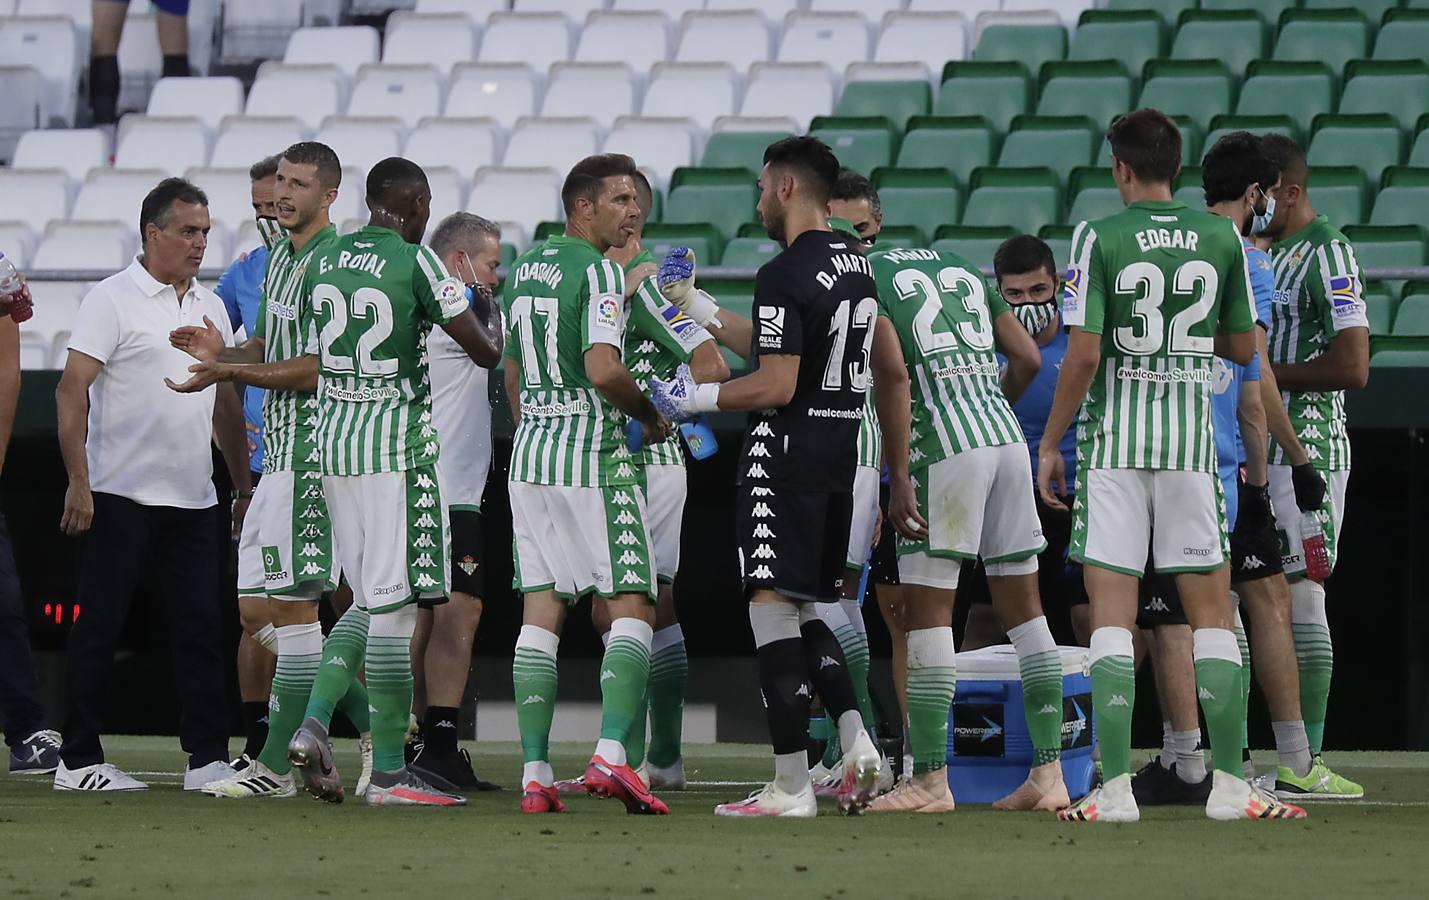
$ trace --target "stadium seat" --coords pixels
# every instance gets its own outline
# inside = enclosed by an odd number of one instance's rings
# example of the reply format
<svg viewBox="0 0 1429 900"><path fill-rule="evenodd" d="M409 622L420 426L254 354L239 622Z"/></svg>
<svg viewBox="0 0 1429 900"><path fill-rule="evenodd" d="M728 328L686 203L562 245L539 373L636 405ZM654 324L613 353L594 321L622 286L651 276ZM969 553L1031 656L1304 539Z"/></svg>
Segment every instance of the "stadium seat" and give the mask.
<svg viewBox="0 0 1429 900"><path fill-rule="evenodd" d="M632 156L659 188L667 185L675 169L693 165L695 160L695 125L691 120L682 118L623 117L616 120L605 141L603 152L619 152Z"/></svg>
<svg viewBox="0 0 1429 900"><path fill-rule="evenodd" d="M1005 168L1020 168L1044 166L1053 170L1064 183L1073 168L1090 164L1100 136L1099 130L1091 120L1072 116L1019 116L1013 120L1010 132L1005 137L996 165Z"/></svg>
<svg viewBox="0 0 1429 900"><path fill-rule="evenodd" d="M208 134L201 121L194 117L157 117L130 115L123 117L119 124L116 142L117 147L114 163L115 169L160 169L171 175L178 175L190 167L207 165L210 151Z"/></svg>
<svg viewBox="0 0 1429 900"><path fill-rule="evenodd" d="M491 118L505 128L511 128L519 118L535 114L539 97L539 79L529 66L519 63L501 64L466 64L458 66L453 72L443 116L459 118Z"/></svg>
<svg viewBox="0 0 1429 900"><path fill-rule="evenodd" d="M721 131L711 135L705 144L699 166L707 168L741 168L752 174L757 174L763 167L762 157L766 147L772 142L790 136L793 132Z"/></svg>
<svg viewBox="0 0 1429 900"><path fill-rule="evenodd" d="M244 106L243 83L236 77L171 77L160 79L155 85L147 106L147 114L151 116L197 116L210 131L217 131L224 116L241 114Z"/></svg>
<svg viewBox="0 0 1429 900"><path fill-rule="evenodd" d="M557 63L551 67L542 108L542 115L548 117L585 116L607 126L620 116L634 115L637 105L636 98L635 75L628 66L622 63Z"/></svg>
<svg viewBox="0 0 1429 900"><path fill-rule="evenodd" d="M483 63L524 63L540 73L546 71L552 64L569 60L572 50L571 29L565 16L557 13L513 13L497 12L489 17L477 59Z"/></svg>
<svg viewBox="0 0 1429 900"><path fill-rule="evenodd" d="M6 155L13 146L15 136L27 131L43 128L49 124L47 91L44 76L32 66L0 66L0 96L6 97L6 102L0 106L0 156Z"/></svg>
<svg viewBox="0 0 1429 900"><path fill-rule="evenodd" d="M819 12L856 12L861 14L871 23L876 24L881 21L886 14L902 10L907 0L808 0L808 9Z"/></svg>
<svg viewBox="0 0 1429 900"><path fill-rule="evenodd" d="M1183 16L1171 45L1170 57L1174 59L1199 60L1219 60L1237 77L1242 75L1251 61L1266 56L1269 49L1267 39L1268 30L1263 19L1254 10L1244 9L1235 11L1192 10Z"/></svg>
<svg viewBox="0 0 1429 900"><path fill-rule="evenodd" d="M993 227L944 225L938 228L930 248L936 251L953 253L984 269L990 269L996 250L1003 242L1017 234L1015 229L1004 226Z"/></svg>
<svg viewBox="0 0 1429 900"><path fill-rule="evenodd" d="M509 0L416 0L414 11L420 14L438 14L461 13L478 25L486 21L491 13L505 11L510 8Z"/></svg>
<svg viewBox="0 0 1429 900"><path fill-rule="evenodd" d="M1390 334L1395 310L1395 304L1392 298L1386 293L1376 292L1367 287L1362 295L1366 306L1366 315L1369 325L1369 331L1372 338L1378 338Z"/></svg>
<svg viewBox="0 0 1429 900"><path fill-rule="evenodd" d="M1200 60L1154 60L1147 64L1143 86L1136 104L1138 108L1154 108L1173 116L1186 116L1205 129L1213 117L1233 108L1234 80L1224 64L1216 59Z"/></svg>
<svg viewBox="0 0 1429 900"><path fill-rule="evenodd" d="M494 221L516 223L528 234L542 221L562 218L559 189L564 173L559 175L552 169L494 167L477 170L465 209Z"/></svg>
<svg viewBox="0 0 1429 900"><path fill-rule="evenodd" d="M1044 62L1064 60L1067 53L1068 41L1066 29L1060 25L1010 25L992 25L983 29L973 53L973 60L991 62L1019 62L1027 66L1029 72L1036 72Z"/></svg>
<svg viewBox="0 0 1429 900"><path fill-rule="evenodd" d="M1038 230L1037 236L1046 244L1053 255L1054 262L1059 272L1064 272L1070 259L1072 237L1075 229L1074 225L1047 225Z"/></svg>
<svg viewBox="0 0 1429 900"><path fill-rule="evenodd" d="M402 120L395 117L334 117L327 120L315 135L314 140L332 147L344 167L356 168L365 174L380 160L400 154L404 129Z"/></svg>
<svg viewBox="0 0 1429 900"><path fill-rule="evenodd" d="M1300 7L1307 9L1341 9L1352 6L1362 13L1372 27L1377 25L1387 11L1398 8L1403 4L1403 0L1357 0L1351 5L1344 0L1301 0Z"/></svg>
<svg viewBox="0 0 1429 900"><path fill-rule="evenodd" d="M1101 218L1121 211L1125 207L1114 181L1110 169L1083 167L1073 171L1070 178L1068 194L1070 205L1065 221L1073 223Z"/></svg>
<svg viewBox="0 0 1429 900"><path fill-rule="evenodd" d="M21 169L0 166L0 192L5 198L6 215L21 217L36 233L42 232L49 221L67 218L71 199L68 176L59 168Z"/></svg>
<svg viewBox="0 0 1429 900"><path fill-rule="evenodd" d="M1349 63L1346 72L1346 79L1338 110L1342 114L1383 113L1391 115L1402 130L1412 127L1420 115L1429 109L1429 65L1421 61L1356 60ZM1429 46L1425 46L1425 54L1429 56Z"/></svg>
<svg viewBox="0 0 1429 900"><path fill-rule="evenodd" d="M1429 295L1414 295L1405 298L1399 307L1393 323L1393 334L1397 337L1429 337Z"/></svg>
<svg viewBox="0 0 1429 900"><path fill-rule="evenodd" d="M920 62L855 62L845 66L841 77L846 86L854 83L873 82L925 82L931 86L934 82L933 74L935 70Z"/></svg>
<svg viewBox="0 0 1429 900"><path fill-rule="evenodd" d="M475 57L478 44L478 30L468 16L459 14L416 15L397 11L389 18L383 39L382 61L386 64L411 65L432 65L442 72L449 72L456 64L472 61Z"/></svg>
<svg viewBox="0 0 1429 900"><path fill-rule="evenodd" d="M899 62L912 61L926 64L930 72L938 73L949 60L963 60L966 55L969 27L967 20L957 12L894 12L885 17L877 39L873 60L880 62Z"/></svg>
<svg viewBox="0 0 1429 900"><path fill-rule="evenodd" d="M670 31L665 16L658 12L594 12L587 18L574 55L575 62L589 62L623 63L642 76L656 64L669 59L673 48Z"/></svg>
<svg viewBox="0 0 1429 900"><path fill-rule="evenodd" d="M737 76L734 67L723 63L663 63L655 66L651 73L642 108L642 115L650 117L688 117L703 129L711 129L716 118L733 114L735 110Z"/></svg>
<svg viewBox="0 0 1429 900"><path fill-rule="evenodd" d="M443 78L432 65L373 65L361 67L345 114L354 117L393 117L401 120L407 128L414 127L422 118L439 115L443 105Z"/></svg>
<svg viewBox="0 0 1429 900"><path fill-rule="evenodd" d="M1429 51L1429 9L1401 9L1391 11L1386 17L1375 41L1373 58L1388 60L1413 59L1423 60Z"/></svg>
<svg viewBox="0 0 1429 900"><path fill-rule="evenodd" d="M906 129L908 120L914 116L927 115L931 106L931 90L926 80L913 81L859 81L846 84L834 113L839 116L883 116L900 130Z"/></svg>
<svg viewBox="0 0 1429 900"><path fill-rule="evenodd" d="M1425 222L1425 210L1429 208L1429 169L1418 169L1403 167L1393 167L1384 174L1385 184L1375 200L1369 223L1373 225L1412 225L1423 226Z"/></svg>
<svg viewBox="0 0 1429 900"><path fill-rule="evenodd" d="M936 114L942 116L984 116L998 131L1006 131L1014 117L1028 112L1032 96L1030 80L1024 67L1014 62L953 62L944 67L943 80L935 106Z"/></svg>
<svg viewBox="0 0 1429 900"><path fill-rule="evenodd" d="M671 179L671 186L663 216L663 224L682 224L707 223L715 227L726 238L734 235L741 224L754 217L757 194L755 186L743 169L699 169L688 168L676 170Z"/></svg>
<svg viewBox="0 0 1429 900"><path fill-rule="evenodd" d="M772 51L769 25L764 16L752 8L733 11L714 10L686 13L682 20L681 35L674 59L678 62L727 63L740 72L746 72L752 64L769 60Z"/></svg>
<svg viewBox="0 0 1429 900"><path fill-rule="evenodd" d="M210 166L217 168L248 168L261 159L279 152L294 143L306 138L310 132L298 119L291 117L258 117L236 116L223 119L209 162Z"/></svg>
<svg viewBox="0 0 1429 900"><path fill-rule="evenodd" d="M1044 65L1039 73L1042 87L1037 106L1037 115L1074 115L1087 117L1100 129L1106 128L1115 117L1132 109L1132 81L1120 63L1110 60L1051 62Z"/></svg>
<svg viewBox="0 0 1429 900"><path fill-rule="evenodd" d="M918 117L910 121L910 129L905 135L896 161L899 168L944 168L952 172L961 185L967 183L974 169L993 163L997 140L991 125L984 117Z"/></svg>
<svg viewBox="0 0 1429 900"><path fill-rule="evenodd" d="M1268 23L1275 24L1283 12L1298 5L1298 0L1258 0L1254 5ZM1202 10L1223 11L1237 11L1245 9L1247 5L1243 0L1201 0L1200 5Z"/></svg>
<svg viewBox="0 0 1429 900"><path fill-rule="evenodd" d="M1374 353L1370 362L1371 368L1429 368L1429 350L1387 350Z"/></svg>
<svg viewBox="0 0 1429 900"><path fill-rule="evenodd" d="M355 77L358 67L364 64L378 62L380 39L377 29L370 26L335 26L331 27L304 27L292 32L283 59L284 63L307 65L324 64L335 65L349 78Z"/></svg>
<svg viewBox="0 0 1429 900"><path fill-rule="evenodd" d="M1311 159L1308 188L1311 201L1317 212L1327 215L1332 223L1356 223L1364 221L1368 208L1366 204L1366 177L1362 168L1352 165L1339 165L1317 164Z"/></svg>
<svg viewBox="0 0 1429 900"><path fill-rule="evenodd" d="M725 239L714 226L702 223L674 224L660 223L647 226L642 234L642 242L646 250L657 258L662 258L674 246L686 246L695 252L696 260L711 264L722 257Z"/></svg>
<svg viewBox="0 0 1429 900"><path fill-rule="evenodd" d="M1148 11L1156 13L1167 27L1173 27L1177 24L1179 16L1185 11L1195 9L1197 5L1197 0L1105 0L1105 8L1111 11L1121 12L1132 11Z"/></svg>
<svg viewBox="0 0 1429 900"><path fill-rule="evenodd" d="M868 25L860 13L793 12L786 17L776 57L779 62L792 63L847 63L869 60L870 54Z"/></svg>
<svg viewBox="0 0 1429 900"><path fill-rule="evenodd" d="M833 106L833 81L829 67L821 63L756 63L750 70L746 91L740 111L740 116L786 116L795 120L802 128L806 128L813 117L830 113Z"/></svg>
<svg viewBox="0 0 1429 900"><path fill-rule="evenodd" d="M1353 246L1357 263L1364 269L1377 268L1404 268L1424 266L1429 260L1426 245L1429 234L1424 227L1415 225L1385 226L1346 224L1342 230Z"/></svg>
<svg viewBox="0 0 1429 900"><path fill-rule="evenodd" d="M787 14L797 10L806 4L801 0L769 0L756 4L752 4L747 0L706 0L705 9L719 11L738 10L746 10L756 7L772 22L781 22Z"/></svg>
<svg viewBox="0 0 1429 900"><path fill-rule="evenodd" d="M245 109L246 116L290 116L298 118L309 128L317 128L326 117L340 114L343 108L340 85L326 76L325 66L313 67L312 72L285 71L258 78L251 88Z"/></svg>
<svg viewBox="0 0 1429 900"><path fill-rule="evenodd" d="M47 16L0 19L0 59L6 66L31 67L43 77L45 85L45 102L41 124L61 122L66 128L74 123L80 65L74 28L69 18Z"/></svg>
<svg viewBox="0 0 1429 900"><path fill-rule="evenodd" d="M168 173L161 170L120 170L98 169L91 172L80 187L69 219L80 221L117 221L128 223L130 228L137 232L138 213L144 198Z"/></svg>
<svg viewBox="0 0 1429 900"><path fill-rule="evenodd" d="M1139 75L1147 61L1163 56L1165 27L1160 17L1153 12L1114 12L1098 10L1089 10L1081 16L1069 48L1067 60L1119 60L1130 74Z"/></svg>
<svg viewBox="0 0 1429 900"><path fill-rule="evenodd" d="M730 240L725 246L720 265L733 268L757 269L778 254L782 249L781 245L769 238L745 237L737 237Z"/></svg>
<svg viewBox="0 0 1429 900"><path fill-rule="evenodd" d="M27 131L20 137L10 164L17 168L61 168L74 181L83 180L91 168L103 166L107 163L107 138L99 129L46 129ZM10 206L10 199L7 195L6 206Z"/></svg>
<svg viewBox="0 0 1429 900"><path fill-rule="evenodd" d="M1399 164L1404 152L1402 134L1392 116L1380 115L1323 115L1315 117L1312 125L1313 133L1306 151L1307 161L1313 170L1323 166L1357 166L1370 184L1378 184L1381 175L1386 168Z"/></svg>
<svg viewBox="0 0 1429 900"><path fill-rule="evenodd" d="M1250 116L1285 115L1297 122L1302 128L1316 116L1333 110L1335 85L1334 76L1328 66L1319 62L1286 62L1259 60L1250 64L1235 110L1237 115Z"/></svg>
<svg viewBox="0 0 1429 900"><path fill-rule="evenodd" d="M1349 60L1367 57L1369 50L1369 27L1363 16L1355 9L1298 9L1286 11L1280 18L1280 26L1271 57L1277 60L1322 62L1335 71L1342 71Z"/></svg>
<svg viewBox="0 0 1429 900"><path fill-rule="evenodd" d="M1009 169L983 168L973 173L967 204L963 212L961 224L988 226L1010 224L1021 232L1034 233L1044 225L1059 221L1060 197L1057 173L1047 168Z"/></svg>
<svg viewBox="0 0 1429 900"><path fill-rule="evenodd" d="M1220 115L1212 118L1203 145L1203 153L1208 152L1223 135L1236 131L1248 131L1255 134L1278 133L1301 142L1301 132L1296 122L1288 116L1252 116Z"/></svg>
<svg viewBox="0 0 1429 900"><path fill-rule="evenodd" d="M1009 12L1034 11L1047 10L1055 13L1069 30L1075 28L1081 15L1094 6L1094 0L1003 0L1001 10Z"/></svg>
<svg viewBox="0 0 1429 900"><path fill-rule="evenodd" d="M456 169L448 167L434 167L425 169L432 195L429 219L426 234L427 239L444 218L451 214L464 209L467 197L466 175Z"/></svg>
<svg viewBox="0 0 1429 900"><path fill-rule="evenodd" d="M604 0L510 0L513 11L527 13L562 13L574 21L580 21L589 11L601 9L606 5Z"/></svg>
<svg viewBox="0 0 1429 900"><path fill-rule="evenodd" d="M1429 168L1429 129L1421 129L1417 134L1407 161L1408 165L1412 167Z"/></svg>
<svg viewBox="0 0 1429 900"><path fill-rule="evenodd" d="M868 119L855 119L836 117L822 117L814 122L809 133L824 141L833 151L842 166L867 176L876 168L891 165L897 145L894 132L882 124L887 121L879 117Z"/></svg>
<svg viewBox="0 0 1429 900"><path fill-rule="evenodd" d="M673 20L677 20L683 13L704 9L704 0L613 0L612 7L614 11L638 12L651 11L658 11L662 12Z"/></svg>
<svg viewBox="0 0 1429 900"><path fill-rule="evenodd" d="M303 24L303 5L286 0L243 0L245 1L224 3L220 41L220 57L227 62L236 62L272 58L282 55L289 42L289 36Z"/></svg>
<svg viewBox="0 0 1429 900"><path fill-rule="evenodd" d="M476 168L495 165L500 161L501 141L500 129L494 119L468 118L430 118L422 121L408 134L402 155L425 168L450 166L466 177Z"/></svg>
<svg viewBox="0 0 1429 900"><path fill-rule="evenodd" d="M254 218L251 197L251 181L246 168L215 168L198 167L185 170L184 176L203 190L208 198L211 221L223 223L236 236L244 223ZM339 187L339 192L360 189L356 186L344 184ZM238 250L249 250L251 246L238 246ZM217 256L210 256L210 262L216 260Z"/></svg>
<svg viewBox="0 0 1429 900"><path fill-rule="evenodd" d="M26 222L14 220L0 221L0 245L5 255L18 268L22 270L27 268L36 243L35 233Z"/></svg>
<svg viewBox="0 0 1429 900"><path fill-rule="evenodd" d="M505 165L536 168L549 167L558 172L562 178L581 159L597 152L599 148L597 122L588 118L566 117L557 118L539 117L528 117L519 120L510 135L503 160Z"/></svg>
<svg viewBox="0 0 1429 900"><path fill-rule="evenodd" d="M916 229L918 244L926 244L928 239L940 225L958 222L963 197L963 193L957 180L946 169L907 169L887 168L873 172L872 181L878 189L884 212L884 226L902 226Z"/></svg>

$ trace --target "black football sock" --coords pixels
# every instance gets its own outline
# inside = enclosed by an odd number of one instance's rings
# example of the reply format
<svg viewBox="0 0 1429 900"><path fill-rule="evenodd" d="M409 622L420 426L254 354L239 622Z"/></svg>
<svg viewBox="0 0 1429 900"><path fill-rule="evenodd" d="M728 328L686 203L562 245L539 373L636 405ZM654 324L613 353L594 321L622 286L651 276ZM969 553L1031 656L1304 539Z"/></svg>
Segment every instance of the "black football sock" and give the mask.
<svg viewBox="0 0 1429 900"><path fill-rule="evenodd" d="M245 727L246 741L243 753L256 760L266 743L269 730L269 704L265 701L246 701L241 705Z"/></svg>
<svg viewBox="0 0 1429 900"><path fill-rule="evenodd" d="M116 55L92 55L90 61L89 84L89 98L95 124L111 124L117 121L117 104L120 88L120 74Z"/></svg>
<svg viewBox="0 0 1429 900"><path fill-rule="evenodd" d="M425 747L432 752L441 753L455 752L457 748L457 728L459 721L459 710L454 707L442 707L429 705L426 712L422 730Z"/></svg>

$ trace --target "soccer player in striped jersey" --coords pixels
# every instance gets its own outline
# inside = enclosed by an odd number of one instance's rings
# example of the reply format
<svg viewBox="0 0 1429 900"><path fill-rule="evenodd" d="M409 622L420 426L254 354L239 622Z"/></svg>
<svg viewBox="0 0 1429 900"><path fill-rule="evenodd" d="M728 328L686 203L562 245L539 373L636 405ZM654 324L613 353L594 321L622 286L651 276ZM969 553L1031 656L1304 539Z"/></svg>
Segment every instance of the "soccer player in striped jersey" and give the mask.
<svg viewBox="0 0 1429 900"><path fill-rule="evenodd" d="M367 614L331 653L325 647L317 685L349 685L365 659L371 711L374 771L365 799L369 805L451 806L465 800L434 787L405 766L403 750L412 701L411 640L418 614L412 601L449 592L449 529L435 470L440 444L433 422L426 344L432 324L440 325L479 365L490 368L499 361L501 337L470 310L463 285L448 273L437 255L419 244L429 219L431 194L425 172L409 160L393 157L378 162L366 176L366 201L371 214L368 225L320 250L308 264L303 289L311 299L300 322L308 351L319 353L318 420L310 456L321 464L322 486L331 512L335 546L356 607ZM288 744L288 754L308 791L319 798L340 803L344 792L332 762L321 690L315 689L302 724ZM339 644L337 629L327 644Z"/></svg>
<svg viewBox="0 0 1429 900"><path fill-rule="evenodd" d="M340 185L341 167L337 155L324 144L303 141L286 149L279 160L274 190L278 222L286 231L269 252L263 283L263 297L253 336L240 347L225 349L215 329L177 329L173 342L200 359L184 389L191 390L218 380L264 388L264 470L239 542L238 592L241 598L264 598L268 618L275 627L277 666L269 702L270 726L268 738L254 763L229 778L204 786L204 792L224 798L294 795L286 744L301 722L316 676L323 643L317 604L325 587L336 580L330 525L315 444L317 359L307 348L301 329L308 302L303 280L310 261L338 238L328 215ZM336 704L358 729L366 746L370 728L367 692L360 682L352 681L329 699L328 710Z"/></svg>
<svg viewBox="0 0 1429 900"><path fill-rule="evenodd" d="M549 735L555 704L559 637L570 605L589 593L606 606L611 625L601 668L602 716L600 738L583 780L589 793L618 797L632 813L665 814L668 810L629 765L626 743L642 710L649 677L657 583L640 463L627 448L623 427L628 416L640 422L646 446L669 439L670 424L642 393L621 357L630 320L623 269L602 254L626 245L636 234L641 213L635 186L636 166L628 155L608 154L585 157L567 175L561 192L567 219L566 233L534 246L514 262L504 293L507 334L506 386L516 424L508 484L513 516L515 580L523 596L523 624L514 649L513 676L524 760L522 809L529 813L563 812L549 760Z"/></svg>
<svg viewBox="0 0 1429 900"><path fill-rule="evenodd" d="M1082 563L1096 627L1091 637L1091 672L1105 784L1059 815L1067 821L1138 821L1130 774L1130 729L1135 683L1132 629L1138 605L1138 583L1150 554L1157 569L1174 574L1192 632L1197 689L1209 730L1215 770L1206 812L1214 819L1283 818L1289 813L1241 779L1241 657L1231 625L1225 524L1210 415L1213 357L1218 353L1244 366L1254 357L1254 309L1239 231L1225 219L1174 201L1170 185L1180 167L1181 137L1174 123L1158 110L1142 109L1118 118L1107 131L1116 183L1128 208L1119 214L1076 226L1063 296L1062 318L1073 329L1039 452L1039 488L1047 505L1062 506L1052 487L1064 481L1060 441L1079 410L1079 465L1071 556Z"/></svg>
<svg viewBox="0 0 1429 900"><path fill-rule="evenodd" d="M1284 550L1284 568L1291 583L1292 621L1299 664L1301 704L1315 766L1304 780L1281 772L1277 793L1300 799L1353 799L1363 795L1362 787L1332 772L1320 757L1333 664L1333 651L1326 613L1325 585L1307 578L1300 524L1302 512L1318 511L1330 567L1335 564L1351 463L1343 391L1364 388L1368 378L1369 343L1367 318L1358 265L1350 242L1313 207L1308 190L1308 170L1303 150L1291 139L1271 133L1263 136L1264 152L1279 166L1283 178L1267 233L1277 241L1273 259L1276 290L1268 341L1269 357L1291 422L1308 458L1297 461L1280 441L1271 441L1269 475L1271 496Z"/></svg>

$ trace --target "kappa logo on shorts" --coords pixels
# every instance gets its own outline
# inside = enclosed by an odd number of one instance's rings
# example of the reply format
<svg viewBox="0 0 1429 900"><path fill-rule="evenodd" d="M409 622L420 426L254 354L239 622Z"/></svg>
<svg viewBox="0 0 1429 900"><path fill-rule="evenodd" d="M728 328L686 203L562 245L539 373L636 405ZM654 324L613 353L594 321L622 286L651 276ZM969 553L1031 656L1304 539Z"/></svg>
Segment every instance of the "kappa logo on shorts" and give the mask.
<svg viewBox="0 0 1429 900"><path fill-rule="evenodd" d="M1253 570L1265 567L1266 564L1254 555L1248 555L1244 560L1242 564L1242 569L1247 570Z"/></svg>
<svg viewBox="0 0 1429 900"><path fill-rule="evenodd" d="M416 580L416 587L427 589L437 586L437 582L426 573L421 573Z"/></svg>
<svg viewBox="0 0 1429 900"><path fill-rule="evenodd" d="M435 547L436 543L430 534L423 533L413 542L413 546L422 549L430 549Z"/></svg>
<svg viewBox="0 0 1429 900"><path fill-rule="evenodd" d="M1148 602L1144 608L1147 612L1162 613L1170 613L1170 609L1163 599L1159 597L1152 597Z"/></svg>
<svg viewBox="0 0 1429 900"><path fill-rule="evenodd" d="M621 462L617 467L615 476L621 478L628 478L633 477L633 471L629 464Z"/></svg>
<svg viewBox="0 0 1429 900"><path fill-rule="evenodd" d="M767 422L759 422L751 432L751 436L758 437L773 437L773 432L770 426Z"/></svg>
<svg viewBox="0 0 1429 900"><path fill-rule="evenodd" d="M762 464L756 462L751 464L746 474L750 478L756 478L763 479L769 477Z"/></svg>
<svg viewBox="0 0 1429 900"><path fill-rule="evenodd" d="M423 529L433 529L437 527L437 523L430 513L424 513L413 523L416 528Z"/></svg>
<svg viewBox="0 0 1429 900"><path fill-rule="evenodd" d="M431 556L427 553L423 553L414 560L413 565L420 568L428 568L434 566L435 564Z"/></svg>
<svg viewBox="0 0 1429 900"><path fill-rule="evenodd" d="M623 585L641 585L645 583L645 579L638 573L634 571L626 571L619 582Z"/></svg>
<svg viewBox="0 0 1429 900"><path fill-rule="evenodd" d="M821 671L826 668L831 667L838 667L839 665L838 661L829 656L825 655L821 659L819 667Z"/></svg>
<svg viewBox="0 0 1429 900"><path fill-rule="evenodd" d="M325 532L319 525L313 524L308 524L301 529L298 536L303 539L315 539L325 537Z"/></svg>
<svg viewBox="0 0 1429 900"><path fill-rule="evenodd" d="M414 480L414 484L419 488L425 490L429 490L435 487L435 483L431 477L425 473L419 473Z"/></svg>
<svg viewBox="0 0 1429 900"><path fill-rule="evenodd" d="M769 545L765 543L761 543L750 555L756 559L772 559L777 558L775 553Z"/></svg>
<svg viewBox="0 0 1429 900"><path fill-rule="evenodd" d="M755 580L771 580L773 577L773 571L766 565L760 565L753 570L749 577Z"/></svg>
<svg viewBox="0 0 1429 900"><path fill-rule="evenodd" d="M309 575L313 576L326 574L324 568L318 563L310 561L305 564L298 574L303 575Z"/></svg>
<svg viewBox="0 0 1429 900"><path fill-rule="evenodd" d="M770 488L759 486L754 486L749 489L751 496L757 497L772 496L774 492Z"/></svg>
<svg viewBox="0 0 1429 900"><path fill-rule="evenodd" d="M774 531L765 523L761 522L752 530L752 536L756 538L767 539L773 539L777 537Z"/></svg>
<svg viewBox="0 0 1429 900"><path fill-rule="evenodd" d="M429 509L437 504L431 493L424 493L414 502L414 506L420 509Z"/></svg>
<svg viewBox="0 0 1429 900"><path fill-rule="evenodd" d="M612 496L611 502L620 506L628 506L633 504L633 500L629 494L623 490L617 490Z"/></svg>
<svg viewBox="0 0 1429 900"><path fill-rule="evenodd" d="M757 518L771 518L775 515L766 503L760 502L755 505L752 511L752 515Z"/></svg>
<svg viewBox="0 0 1429 900"><path fill-rule="evenodd" d="M615 543L626 547L639 544L641 540L630 531L624 531L615 539Z"/></svg>
<svg viewBox="0 0 1429 900"><path fill-rule="evenodd" d="M749 453L749 457L770 458L771 454L763 442L756 442L750 448Z"/></svg>
<svg viewBox="0 0 1429 900"><path fill-rule="evenodd" d="M644 564L644 558L632 550L627 549L617 560L618 563L629 566Z"/></svg>
<svg viewBox="0 0 1429 900"><path fill-rule="evenodd" d="M622 510L620 514L614 520L616 524L624 526L634 525L638 522L629 510Z"/></svg>
<svg viewBox="0 0 1429 900"><path fill-rule="evenodd" d="M306 543L297 555L307 558L321 556L323 551L312 543Z"/></svg>
<svg viewBox="0 0 1429 900"><path fill-rule="evenodd" d="M808 683L802 683L795 692L794 696L800 696L809 697L811 693Z"/></svg>

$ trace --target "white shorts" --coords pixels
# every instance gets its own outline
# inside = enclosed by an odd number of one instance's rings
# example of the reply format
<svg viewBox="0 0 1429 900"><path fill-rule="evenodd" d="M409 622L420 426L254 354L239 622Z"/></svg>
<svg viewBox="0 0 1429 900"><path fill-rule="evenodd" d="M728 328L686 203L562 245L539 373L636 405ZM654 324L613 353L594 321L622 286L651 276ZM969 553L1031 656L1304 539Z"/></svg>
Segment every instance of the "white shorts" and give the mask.
<svg viewBox="0 0 1429 900"><path fill-rule="evenodd" d="M325 588L336 583L336 557L329 514L320 472L275 471L262 475L245 515L238 548L238 592L240 596L271 596L297 600L316 600Z"/></svg>
<svg viewBox="0 0 1429 900"><path fill-rule="evenodd" d="M852 521L845 567L860 572L870 556L875 528L878 522L879 506L880 472L876 467L859 466L856 470L853 485Z"/></svg>
<svg viewBox="0 0 1429 900"><path fill-rule="evenodd" d="M635 485L599 488L509 482L513 527L514 587L525 594L549 589L573 603L590 592L607 597L625 593L643 593L653 600L657 593L644 489Z"/></svg>
<svg viewBox="0 0 1429 900"><path fill-rule="evenodd" d="M1270 493L1281 543L1282 562L1286 575L1292 577L1304 577L1305 565L1299 520L1300 512L1296 505L1290 466L1273 465L1268 468ZM1350 472L1346 470L1326 471L1321 470L1320 475L1325 479L1327 489L1323 509L1329 512L1329 519L1324 524L1326 548L1331 569L1336 564L1338 539L1341 531L1344 515L1347 487Z"/></svg>
<svg viewBox="0 0 1429 900"><path fill-rule="evenodd" d="M446 596L450 594L450 541L449 524L432 465L404 471L347 476L324 475L323 479L344 575L354 594L354 602L372 614L394 610L416 600Z"/></svg>
<svg viewBox="0 0 1429 900"><path fill-rule="evenodd" d="M645 520L651 537L658 582L672 583L679 569L681 533L684 508L688 492L686 468L680 465L648 465L645 469L647 507Z"/></svg>
<svg viewBox="0 0 1429 900"><path fill-rule="evenodd" d="M914 475L919 507L928 522L928 539L917 542L899 539L899 571L901 583L951 589L956 587L962 561L982 557L992 574L1028 574L1036 571L1036 557L1046 546L1034 498L1030 459L1025 442L969 450L938 461Z"/></svg>
<svg viewBox="0 0 1429 900"><path fill-rule="evenodd" d="M1080 475L1074 511L1070 557L1081 563L1141 577L1145 572L1149 549L1157 572L1164 574L1213 571L1230 559L1221 481L1217 475L1203 472L1138 469L1088 469Z"/></svg>

